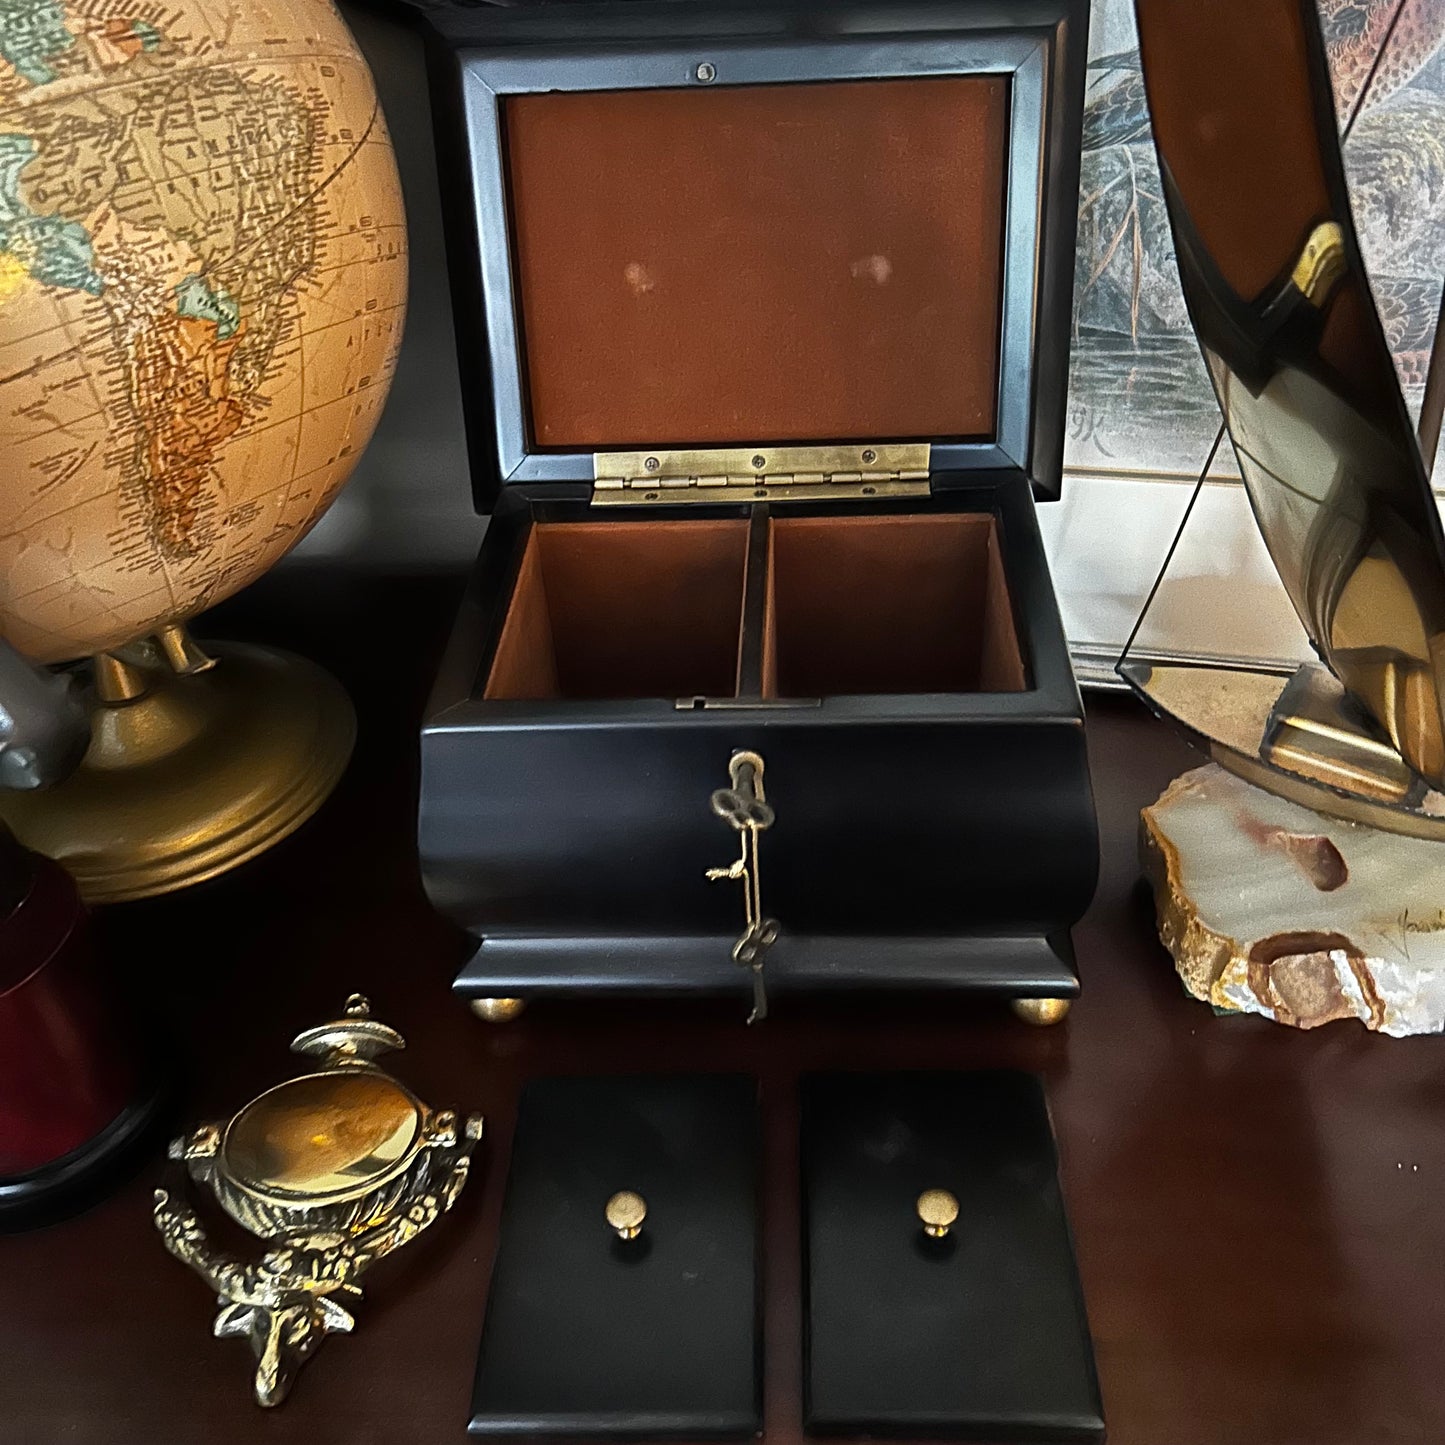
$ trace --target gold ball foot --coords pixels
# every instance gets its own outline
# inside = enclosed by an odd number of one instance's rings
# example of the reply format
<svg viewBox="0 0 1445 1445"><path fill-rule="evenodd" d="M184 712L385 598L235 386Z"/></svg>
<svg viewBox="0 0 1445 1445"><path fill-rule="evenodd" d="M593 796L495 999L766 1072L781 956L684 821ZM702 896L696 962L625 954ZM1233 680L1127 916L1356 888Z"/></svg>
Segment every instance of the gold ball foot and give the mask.
<svg viewBox="0 0 1445 1445"><path fill-rule="evenodd" d="M1044 998L1031 997L1012 999L1011 1009L1017 1017L1026 1023L1039 1027L1051 1026L1062 1022L1070 1011L1072 1000L1067 998Z"/></svg>
<svg viewBox="0 0 1445 1445"><path fill-rule="evenodd" d="M526 1009L526 1000L518 997L489 997L470 1000L470 1008L477 1017L488 1023L495 1024L503 1024L515 1021Z"/></svg>
<svg viewBox="0 0 1445 1445"><path fill-rule="evenodd" d="M322 805L345 769L355 737L355 714L341 685L314 664L287 653L238 644L221 644L211 659L171 658L169 666L98 660L91 743L77 771L46 791L0 793L0 816L24 843L68 867L88 903L123 901L163 893L215 876L257 855L295 830Z"/></svg>

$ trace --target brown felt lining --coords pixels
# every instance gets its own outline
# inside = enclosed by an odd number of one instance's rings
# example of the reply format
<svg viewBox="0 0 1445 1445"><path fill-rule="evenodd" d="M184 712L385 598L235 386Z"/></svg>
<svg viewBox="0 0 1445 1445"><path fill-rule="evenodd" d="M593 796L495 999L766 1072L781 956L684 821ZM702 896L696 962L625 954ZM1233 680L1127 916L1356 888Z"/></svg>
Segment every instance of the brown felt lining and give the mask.
<svg viewBox="0 0 1445 1445"><path fill-rule="evenodd" d="M993 518L977 513L839 518L816 517L773 520L764 695L781 697L1023 690L1026 679Z"/></svg>
<svg viewBox="0 0 1445 1445"><path fill-rule="evenodd" d="M994 427L1009 84L1000 75L808 84L519 95L503 101L516 290L521 316L532 444L543 449L990 436Z"/></svg>
<svg viewBox="0 0 1445 1445"><path fill-rule="evenodd" d="M537 524L529 535L484 695L488 699L607 699L733 695L736 689L748 531L746 520L701 520L660 523L628 522Z"/></svg>
<svg viewBox="0 0 1445 1445"><path fill-rule="evenodd" d="M1023 690L1027 685L994 519L976 514L774 518L770 525L767 601L762 621L763 696L778 697ZM537 524L528 537L484 694L485 698L522 700L723 697L736 695L749 527L744 520L700 521Z"/></svg>

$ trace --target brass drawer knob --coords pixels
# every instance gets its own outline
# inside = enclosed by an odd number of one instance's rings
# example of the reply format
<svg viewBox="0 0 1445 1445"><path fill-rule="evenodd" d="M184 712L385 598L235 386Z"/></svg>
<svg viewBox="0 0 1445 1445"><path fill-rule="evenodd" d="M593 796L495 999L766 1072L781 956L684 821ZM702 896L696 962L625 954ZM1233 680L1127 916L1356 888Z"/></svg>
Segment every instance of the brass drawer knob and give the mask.
<svg viewBox="0 0 1445 1445"><path fill-rule="evenodd" d="M944 1238L959 1216L959 1206L956 1197L948 1191L940 1189L930 1189L919 1195L916 1204L916 1211L926 1234L933 1238Z"/></svg>
<svg viewBox="0 0 1445 1445"><path fill-rule="evenodd" d="M646 1202L640 1194L632 1191L620 1191L611 1196L606 1203L605 1212L608 1225L624 1240L634 1239L640 1234L647 1212Z"/></svg>

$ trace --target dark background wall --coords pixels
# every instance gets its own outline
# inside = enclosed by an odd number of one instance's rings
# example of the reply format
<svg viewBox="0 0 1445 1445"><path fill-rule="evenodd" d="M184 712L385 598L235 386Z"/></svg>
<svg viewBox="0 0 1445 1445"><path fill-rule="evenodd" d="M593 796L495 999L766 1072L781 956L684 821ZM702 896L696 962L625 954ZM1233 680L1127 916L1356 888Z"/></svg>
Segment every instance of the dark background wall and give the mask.
<svg viewBox="0 0 1445 1445"><path fill-rule="evenodd" d="M471 504L451 306L440 220L440 196L422 40L413 28L372 8L342 1L339 7L371 65L397 155L409 225L410 289L407 323L392 392L375 437L336 503L284 565L343 559L357 568L396 571L457 569L474 557L484 525Z"/></svg>

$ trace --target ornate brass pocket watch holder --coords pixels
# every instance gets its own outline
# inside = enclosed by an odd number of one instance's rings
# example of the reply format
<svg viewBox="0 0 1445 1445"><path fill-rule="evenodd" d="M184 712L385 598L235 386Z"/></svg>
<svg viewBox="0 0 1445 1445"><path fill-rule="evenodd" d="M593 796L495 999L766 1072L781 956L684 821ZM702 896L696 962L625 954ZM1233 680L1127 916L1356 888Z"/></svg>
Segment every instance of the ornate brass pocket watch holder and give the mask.
<svg viewBox="0 0 1445 1445"><path fill-rule="evenodd" d="M227 1215L265 1243L265 1253L254 1263L213 1248L192 1208L164 1188L155 1192L155 1223L169 1252L193 1268L219 1295L214 1335L248 1338L257 1358L253 1391L260 1406L282 1403L300 1367L328 1333L352 1331L361 1277L374 1262L405 1244L453 1206L465 1182L473 1147L482 1134L483 1118L430 1109L374 1062L376 1055L406 1047L398 1032L371 1018L367 999L351 995L342 1018L301 1032L291 1044L294 1052L321 1060L320 1067L265 1091L225 1123L205 1124L171 1144L170 1157L184 1162L192 1179L208 1188Z"/></svg>

